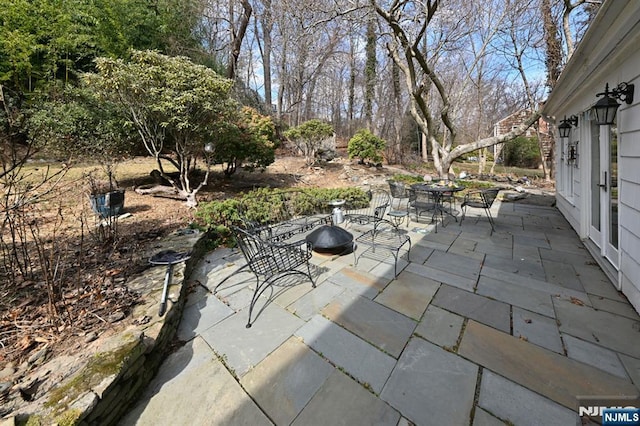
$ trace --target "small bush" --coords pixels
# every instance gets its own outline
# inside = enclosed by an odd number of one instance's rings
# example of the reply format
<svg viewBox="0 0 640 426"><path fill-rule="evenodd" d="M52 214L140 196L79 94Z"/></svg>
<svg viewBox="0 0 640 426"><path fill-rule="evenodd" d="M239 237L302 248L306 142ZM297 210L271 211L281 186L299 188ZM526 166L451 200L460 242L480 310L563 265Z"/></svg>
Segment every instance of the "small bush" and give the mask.
<svg viewBox="0 0 640 426"><path fill-rule="evenodd" d="M362 163L369 161L370 163L377 164L381 163L383 158L381 153L385 150L386 143L384 140L376 136L366 129L362 129L353 136L348 143L348 154L350 159L355 157L360 158Z"/></svg>
<svg viewBox="0 0 640 426"><path fill-rule="evenodd" d="M298 189L285 191L266 188L261 188L246 193L237 198L213 201L199 205L196 215L200 225L209 231L215 232L219 237L220 244L232 244L230 228L231 225L242 226L241 209L243 218L255 223L269 223L278 222L284 215L286 210L294 215L309 215L322 212L327 214L331 212L331 207L328 202L335 199L345 199L349 208L361 208L367 206L369 202L368 194L360 188L316 188ZM275 204L273 200L280 200L280 204Z"/></svg>
<svg viewBox="0 0 640 426"><path fill-rule="evenodd" d="M536 168L541 164L541 159L537 139L535 138L518 137L510 142L506 143L503 149L504 163L507 166L511 166L527 168Z"/></svg>

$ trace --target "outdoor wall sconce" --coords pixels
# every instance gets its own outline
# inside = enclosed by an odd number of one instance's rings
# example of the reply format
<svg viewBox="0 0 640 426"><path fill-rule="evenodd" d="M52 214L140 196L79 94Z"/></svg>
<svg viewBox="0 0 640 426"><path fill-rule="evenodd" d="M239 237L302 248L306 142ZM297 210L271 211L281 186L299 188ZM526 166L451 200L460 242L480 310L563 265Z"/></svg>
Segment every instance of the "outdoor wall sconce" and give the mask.
<svg viewBox="0 0 640 426"><path fill-rule="evenodd" d="M617 99L631 105L633 101L634 89L634 85L623 82L609 92L608 83L605 85L605 92L596 94L596 96L603 96L603 98L597 101L593 108L596 116L596 123L599 125L610 125L614 123L617 110L620 105L616 100Z"/></svg>
<svg viewBox="0 0 640 426"><path fill-rule="evenodd" d="M578 156L578 142L571 144L568 147L568 151L567 160L568 164L577 164Z"/></svg>
<svg viewBox="0 0 640 426"><path fill-rule="evenodd" d="M570 135L572 127L577 126L578 122L578 116L573 115L567 119L565 114L565 116L558 127L559 134L560 138L568 138Z"/></svg>

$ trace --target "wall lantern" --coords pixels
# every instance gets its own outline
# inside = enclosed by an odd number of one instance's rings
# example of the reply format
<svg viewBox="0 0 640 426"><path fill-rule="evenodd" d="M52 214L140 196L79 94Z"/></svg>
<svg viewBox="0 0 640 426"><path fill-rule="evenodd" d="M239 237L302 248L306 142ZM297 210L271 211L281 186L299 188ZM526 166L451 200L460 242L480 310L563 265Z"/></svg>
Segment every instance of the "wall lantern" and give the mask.
<svg viewBox="0 0 640 426"><path fill-rule="evenodd" d="M565 116L558 128L560 138L568 138L570 135L572 127L577 126L578 122L578 117L574 115L567 119L565 114Z"/></svg>
<svg viewBox="0 0 640 426"><path fill-rule="evenodd" d="M603 96L603 98L597 101L593 108L596 116L596 123L599 125L610 125L614 123L617 110L620 105L616 100L617 99L625 102L630 105L633 101L634 85L623 82L609 92L608 82L605 87L605 92L599 93L595 96Z"/></svg>

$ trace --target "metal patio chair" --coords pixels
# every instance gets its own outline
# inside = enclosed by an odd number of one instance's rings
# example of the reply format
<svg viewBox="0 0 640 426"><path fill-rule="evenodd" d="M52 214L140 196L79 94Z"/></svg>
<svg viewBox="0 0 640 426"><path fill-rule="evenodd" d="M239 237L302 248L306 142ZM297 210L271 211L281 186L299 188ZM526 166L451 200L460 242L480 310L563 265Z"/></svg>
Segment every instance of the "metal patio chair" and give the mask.
<svg viewBox="0 0 640 426"><path fill-rule="evenodd" d="M465 194L464 199L461 205L462 215L459 225L461 226L466 214L466 209L469 207L476 208L480 208L484 210L491 226L491 233L495 231L494 221L490 210L499 192L503 188L492 188L488 189L471 190Z"/></svg>
<svg viewBox="0 0 640 426"><path fill-rule="evenodd" d="M287 276L298 274L307 277L315 288L316 284L312 276L309 260L312 256L312 245L303 239L299 241L291 243L271 242L236 226L230 226L239 248L245 258L247 263L217 285L214 291L214 294L222 283L244 269L249 269L256 277L256 285L249 308L248 321L246 327L250 328L252 324L252 314L256 303L261 295L278 280Z"/></svg>

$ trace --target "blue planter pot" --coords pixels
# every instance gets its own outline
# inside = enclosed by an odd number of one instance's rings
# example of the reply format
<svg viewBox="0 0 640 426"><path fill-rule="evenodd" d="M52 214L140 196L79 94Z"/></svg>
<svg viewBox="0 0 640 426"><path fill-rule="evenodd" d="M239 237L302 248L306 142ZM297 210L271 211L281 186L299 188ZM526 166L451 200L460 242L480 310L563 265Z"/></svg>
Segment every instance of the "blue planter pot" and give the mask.
<svg viewBox="0 0 640 426"><path fill-rule="evenodd" d="M104 194L94 194L90 195L91 206L94 212L101 217L104 218L111 216L118 216L124 207L124 203L125 195L124 190L115 190Z"/></svg>

